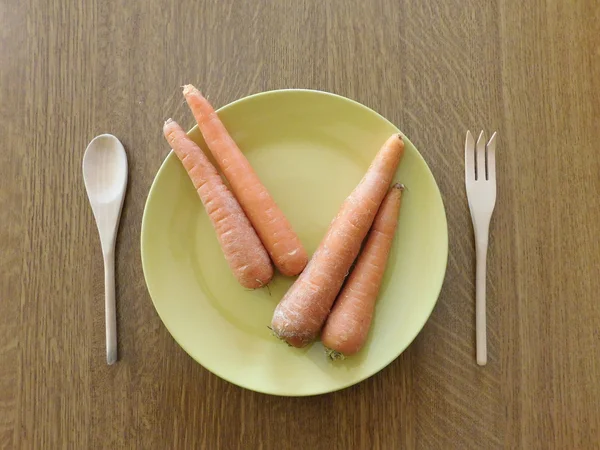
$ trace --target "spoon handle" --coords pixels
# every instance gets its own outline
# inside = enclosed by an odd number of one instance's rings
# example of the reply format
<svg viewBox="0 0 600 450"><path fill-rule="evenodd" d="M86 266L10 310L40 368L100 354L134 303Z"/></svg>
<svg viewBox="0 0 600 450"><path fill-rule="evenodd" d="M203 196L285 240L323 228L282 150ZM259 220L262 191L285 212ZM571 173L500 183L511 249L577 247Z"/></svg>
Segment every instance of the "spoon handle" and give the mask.
<svg viewBox="0 0 600 450"><path fill-rule="evenodd" d="M110 365L117 361L117 339L116 316L115 293L115 262L114 251L110 251L104 254L105 282L105 312L106 334L106 340L107 362Z"/></svg>

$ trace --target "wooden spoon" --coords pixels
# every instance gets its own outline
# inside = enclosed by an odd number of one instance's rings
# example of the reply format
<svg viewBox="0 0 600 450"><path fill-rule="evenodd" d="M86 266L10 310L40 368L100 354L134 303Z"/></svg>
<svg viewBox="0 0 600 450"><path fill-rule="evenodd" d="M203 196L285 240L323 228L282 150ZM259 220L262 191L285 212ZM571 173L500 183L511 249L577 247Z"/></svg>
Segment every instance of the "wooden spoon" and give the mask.
<svg viewBox="0 0 600 450"><path fill-rule="evenodd" d="M103 134L94 138L87 147L83 158L83 177L87 193L93 212L99 233L104 262L105 276L105 312L107 364L113 364L117 359L117 342L114 269L115 261L115 244L119 221L126 190L128 169L127 158L124 147L116 137L110 134Z"/></svg>

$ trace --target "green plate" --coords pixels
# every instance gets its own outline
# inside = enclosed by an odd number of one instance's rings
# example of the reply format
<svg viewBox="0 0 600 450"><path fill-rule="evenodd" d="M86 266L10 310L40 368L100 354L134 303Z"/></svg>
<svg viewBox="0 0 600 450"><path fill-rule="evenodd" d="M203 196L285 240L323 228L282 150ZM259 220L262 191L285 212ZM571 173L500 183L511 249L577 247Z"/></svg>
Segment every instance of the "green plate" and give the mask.
<svg viewBox="0 0 600 450"><path fill-rule="evenodd" d="M172 336L191 357L214 374L244 388L275 395L302 396L326 393L350 386L376 373L398 357L418 334L435 306L445 274L448 250L447 222L440 193L428 165L407 138L406 150L396 178L406 185L397 234L387 268L368 342L360 353L343 361L332 363L326 358L322 344L317 342L304 349L293 349L273 337L268 329L275 306L294 280L277 274L269 287L254 291L246 290L237 283L227 266L204 208L182 166L173 151L167 156L152 185L143 215L141 242L142 263L147 286L157 312ZM377 151L388 137L399 130L387 120L361 104L333 94L309 90L277 90L250 96L221 108L218 113L230 132L294 227L311 255L342 202L360 180ZM202 147L206 146L195 127L189 134Z"/></svg>

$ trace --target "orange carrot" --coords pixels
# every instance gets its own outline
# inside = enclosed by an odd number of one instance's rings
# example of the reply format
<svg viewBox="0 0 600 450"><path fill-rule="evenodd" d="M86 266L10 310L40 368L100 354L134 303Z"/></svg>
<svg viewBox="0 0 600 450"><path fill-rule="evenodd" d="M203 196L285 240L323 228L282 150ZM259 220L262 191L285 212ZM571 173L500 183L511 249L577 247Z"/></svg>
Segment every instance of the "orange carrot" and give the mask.
<svg viewBox="0 0 600 450"><path fill-rule="evenodd" d="M400 135L393 135L384 144L377 154L361 181L345 201L329 227L326 234L307 266L276 307L272 320L271 326L274 333L294 347L303 347L315 339L322 327L333 303L350 269L360 250L361 244L369 230L380 205L388 190L404 151L404 144Z"/></svg>
<svg viewBox="0 0 600 450"><path fill-rule="evenodd" d="M163 129L164 136L184 166L205 208L215 230L224 255L233 273L243 287L252 289L264 286L269 283L273 275L273 267L265 249L248 219L234 196L224 183L216 169L210 162L201 149L191 140L183 129L173 119L168 119L165 123Z"/></svg>
<svg viewBox="0 0 600 450"><path fill-rule="evenodd" d="M250 164L228 132L211 105L193 85L185 85L183 93L209 149L229 183L231 188L268 252L275 265L284 275L293 276L299 274L307 264L308 255L295 231L268 191L262 183Z"/></svg>
<svg viewBox="0 0 600 450"><path fill-rule="evenodd" d="M329 356L333 359L339 359L357 353L365 343L371 324L376 302L397 226L403 186L395 183L384 199L374 220L363 248L358 257L354 268L336 300L321 332L321 341L328 350Z"/></svg>

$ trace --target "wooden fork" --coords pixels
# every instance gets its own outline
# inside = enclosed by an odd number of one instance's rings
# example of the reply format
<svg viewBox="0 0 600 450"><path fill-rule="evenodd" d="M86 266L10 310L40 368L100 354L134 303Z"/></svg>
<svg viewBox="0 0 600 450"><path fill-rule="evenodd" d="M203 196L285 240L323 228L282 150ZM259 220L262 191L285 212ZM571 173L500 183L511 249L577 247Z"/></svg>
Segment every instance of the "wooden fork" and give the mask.
<svg viewBox="0 0 600 450"><path fill-rule="evenodd" d="M476 352L477 364L484 366L487 362L486 313L486 264L490 221L496 203L496 173L495 154L496 132L492 135L486 147L484 131L480 133L476 146L471 131L467 131L465 146L465 180L467 197L474 230L476 249Z"/></svg>

